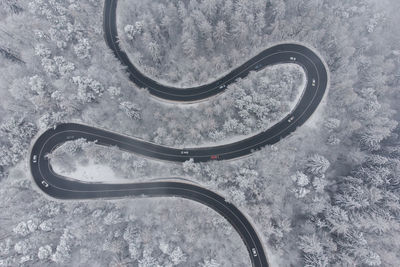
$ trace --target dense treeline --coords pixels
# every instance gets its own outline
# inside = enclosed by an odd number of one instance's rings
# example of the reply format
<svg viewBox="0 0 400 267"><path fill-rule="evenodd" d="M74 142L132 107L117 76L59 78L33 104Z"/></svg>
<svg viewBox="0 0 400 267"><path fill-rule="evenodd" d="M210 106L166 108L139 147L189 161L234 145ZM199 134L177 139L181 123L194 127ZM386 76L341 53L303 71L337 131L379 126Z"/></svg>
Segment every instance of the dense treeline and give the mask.
<svg viewBox="0 0 400 267"><path fill-rule="evenodd" d="M256 51L264 49L269 45L266 41L269 17L271 12L270 5L262 0L253 1L211 0L198 1L194 0L173 1L169 2L159 1L131 1L123 0L118 2L118 22L120 30L120 36L123 46L130 54L133 61L149 75L159 80L174 84L191 85L202 83L213 79L249 58Z"/></svg>
<svg viewBox="0 0 400 267"><path fill-rule="evenodd" d="M153 2L124 8L134 15L120 20L121 30L126 39L123 43L134 59L139 61L146 73L163 80L185 84L204 83L212 75L222 63L227 69L255 53L262 39L264 47L271 43L287 40L295 40L307 43L316 48L326 60L331 73L331 84L322 120L317 118L316 123L320 130L308 129L312 132L307 137L302 131L293 138L301 138L305 142L315 135L311 145L297 145L297 154L293 159L303 164L288 163L286 167L293 166L291 195L306 203L292 214L291 225L294 231L286 231L279 218L271 218L274 230L267 234L270 244L280 249L293 243L293 236L303 233L297 241L304 263L309 266L346 265L393 265L399 257L397 245L389 245L399 234L399 222L398 218L399 196L397 183L398 155L387 151L381 144L389 143L390 150L397 150L397 123L394 117L398 109L398 99L400 55L398 45L398 17L393 8L387 9L382 7L398 5L391 0L380 4L360 0L356 1L295 1L253 2L260 12L264 12L265 24L258 33L256 23L248 23L248 19L257 19L257 11L252 11L253 3L248 4L241 1L182 1L174 3ZM219 191L234 186L227 194L239 205L249 205L254 198L246 196L246 191L235 175L224 177L206 172L209 167L200 168L188 162L188 169L201 180L217 181ZM206 65L203 76L196 80L188 73L195 73L197 65ZM248 42L242 42L240 31L234 32L232 25L240 27L247 33ZM189 31L185 28L187 21L195 21L199 17L203 17L203 23L196 23ZM166 19L176 9L186 13L185 20L178 16ZM222 6L232 3L231 16L224 16ZM142 47L145 53L134 53L132 48ZM216 37L221 31L224 41L218 44ZM216 35L206 35L203 30L208 28ZM185 50L185 43L191 43L194 49ZM187 54L185 58L175 56L181 51ZM152 50L147 41L153 42L157 49ZM180 76L170 76L167 68ZM285 144L278 144L279 149L288 148ZM218 7L213 11L208 10L209 5ZM299 261L291 254L292 263ZM140 31L131 31L133 27L139 27ZM191 70L179 67L191 65ZM175 34L175 38L168 38L169 34ZM171 61L169 57L174 57L177 63ZM226 63L225 58L235 60ZM260 153L260 157L272 155ZM257 168L259 162L249 169ZM245 16L236 16L243 11ZM264 196L263 207L268 196ZM172 29L177 30L171 33L167 30ZM247 51L242 54L235 51Z"/></svg>
<svg viewBox="0 0 400 267"><path fill-rule="evenodd" d="M246 249L237 233L222 217L203 205L186 200L165 198L154 199L136 199L134 206L130 200L108 201L103 200L83 202L70 201L66 202L53 201L32 190L30 184L22 171L16 170L10 175L7 188L0 188L0 198L15 209L2 209L1 223L0 258L1 266L76 266L140 266L144 267L159 266L184 266L188 265L211 266L228 266L231 259L243 266L250 265ZM232 244L229 252L221 248L226 241ZM200 222L197 218L204 218ZM199 229L202 233L200 239Z"/></svg>

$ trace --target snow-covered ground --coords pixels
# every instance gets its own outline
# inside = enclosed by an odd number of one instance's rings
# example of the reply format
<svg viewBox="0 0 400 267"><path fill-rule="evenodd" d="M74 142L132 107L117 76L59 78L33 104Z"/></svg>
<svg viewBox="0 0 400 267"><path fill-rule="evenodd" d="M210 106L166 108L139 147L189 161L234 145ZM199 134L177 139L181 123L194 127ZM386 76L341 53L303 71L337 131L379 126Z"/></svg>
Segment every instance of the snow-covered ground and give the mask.
<svg viewBox="0 0 400 267"><path fill-rule="evenodd" d="M58 147L48 155L51 164L55 172L68 178L86 182L119 183L129 183L153 180L160 178L166 178L173 177L171 169L176 168L179 164L169 164L166 162L145 158L135 154L120 150L115 147L101 146L91 142L87 142L83 139L78 139L73 141L68 141Z"/></svg>
<svg viewBox="0 0 400 267"><path fill-rule="evenodd" d="M93 160L90 160L84 164L78 162L75 167L71 170L66 169L61 162L54 163L54 161L50 161L53 169L56 173L66 177L86 182L94 182L117 183L123 183L123 182L127 183L132 181L120 178L111 168L105 164L98 164L93 162Z"/></svg>

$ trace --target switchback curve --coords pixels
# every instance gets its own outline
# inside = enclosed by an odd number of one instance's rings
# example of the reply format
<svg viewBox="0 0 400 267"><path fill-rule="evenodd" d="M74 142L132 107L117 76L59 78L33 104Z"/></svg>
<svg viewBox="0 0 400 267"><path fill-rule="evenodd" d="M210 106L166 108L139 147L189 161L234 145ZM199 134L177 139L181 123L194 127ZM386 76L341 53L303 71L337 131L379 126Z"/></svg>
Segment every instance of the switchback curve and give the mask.
<svg viewBox="0 0 400 267"><path fill-rule="evenodd" d="M197 162L231 159L246 155L264 146L273 144L292 133L298 127L305 123L317 108L323 97L327 86L327 71L322 61L310 48L297 44L283 44L268 48L218 80L208 84L196 87L183 89L162 85L141 73L129 60L128 56L121 49L118 43L118 37L116 23L116 14L117 0L106 0L104 7L104 29L106 42L115 55L128 70L130 80L140 87L147 88L151 95L168 100L188 102L204 99L222 92L238 78L246 77L250 71L257 71L269 65L289 62L298 64L305 70L308 80L302 97L290 114L267 130L248 138L229 144L211 147L179 149L159 145L94 127L73 123L61 124L44 132L35 142L31 150L30 161L31 172L35 182L43 192L53 197L61 199L79 199L110 198L132 196L176 196L194 200L210 207L226 218L240 235L248 250L253 266L268 267L268 262L260 239L256 231L244 214L232 204L227 202L223 197L211 191L199 186L183 182L161 181L141 183L119 184L87 183L70 179L57 174L53 170L46 155L52 151L61 144L69 140L84 138L90 141L96 141L100 145L115 146L148 157L170 161L183 162L192 158Z"/></svg>

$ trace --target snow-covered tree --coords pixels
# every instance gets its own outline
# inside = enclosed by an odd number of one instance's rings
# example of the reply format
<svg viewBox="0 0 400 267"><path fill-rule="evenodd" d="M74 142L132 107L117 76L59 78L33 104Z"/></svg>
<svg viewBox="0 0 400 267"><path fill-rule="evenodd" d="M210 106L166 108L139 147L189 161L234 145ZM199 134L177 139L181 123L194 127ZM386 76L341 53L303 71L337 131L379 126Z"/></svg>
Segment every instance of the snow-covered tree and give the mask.
<svg viewBox="0 0 400 267"><path fill-rule="evenodd" d="M54 60L57 66L58 66L58 70L61 75L61 76L65 76L66 74L70 73L75 70L75 65L71 62L67 62L65 58L61 56L56 56L58 57L54 57Z"/></svg>
<svg viewBox="0 0 400 267"><path fill-rule="evenodd" d="M295 175L292 176L292 180L299 186L304 186L308 185L310 181L308 177L308 176L303 173L299 171L297 171Z"/></svg>
<svg viewBox="0 0 400 267"><path fill-rule="evenodd" d="M72 77L72 82L76 85L78 86L78 99L85 103L93 102L96 98L96 97L101 96L104 91L104 89L103 85L99 82L89 77L75 76L76 77Z"/></svg>
<svg viewBox="0 0 400 267"><path fill-rule="evenodd" d="M306 164L305 163L306 171L309 172L310 174L317 175L321 175L325 173L329 167L330 166L330 162L324 157L320 155L316 154L312 155L313 156L308 157Z"/></svg>
<svg viewBox="0 0 400 267"><path fill-rule="evenodd" d="M37 76L39 75L35 75L29 78L29 84L32 91L39 95L43 97L46 92L46 86L45 82L42 77Z"/></svg>
<svg viewBox="0 0 400 267"><path fill-rule="evenodd" d="M338 128L340 125L340 120L335 118L330 118L325 121L324 125L327 129L332 130Z"/></svg>
<svg viewBox="0 0 400 267"><path fill-rule="evenodd" d="M136 104L128 101L123 101L125 102L121 102L119 106L122 111L124 111L127 116L135 120L140 120L141 118L141 114L140 110L141 110Z"/></svg>
<svg viewBox="0 0 400 267"><path fill-rule="evenodd" d="M123 235L124 240L125 240L129 243L131 243L135 241L135 240L138 236L139 235L139 231L136 226L130 223L126 228Z"/></svg>
<svg viewBox="0 0 400 267"><path fill-rule="evenodd" d="M47 58L42 58L41 63L43 68L48 75L56 75L57 73L57 66L53 59Z"/></svg>
<svg viewBox="0 0 400 267"><path fill-rule="evenodd" d="M161 240L159 246L160 250L165 254L169 254L170 252L169 244L163 240Z"/></svg>
<svg viewBox="0 0 400 267"><path fill-rule="evenodd" d="M16 252L16 253L24 255L28 254L31 247L31 246L28 241L24 240L20 240L22 241L19 241L15 244L14 249Z"/></svg>
<svg viewBox="0 0 400 267"><path fill-rule="evenodd" d="M51 56L51 52L50 49L49 49L43 44L37 44L35 47L35 54L43 58L49 58Z"/></svg>
<svg viewBox="0 0 400 267"><path fill-rule="evenodd" d="M24 222L20 222L15 228L14 226L13 232L19 235L24 236L28 235L31 232L28 227L26 223Z"/></svg>
<svg viewBox="0 0 400 267"><path fill-rule="evenodd" d="M48 232L52 231L53 227L52 229L52 223L50 221L46 220L47 221L43 221L42 224L41 222L39 226L40 230L45 231L43 232Z"/></svg>
<svg viewBox="0 0 400 267"><path fill-rule="evenodd" d="M147 245L143 251L143 254L141 259L139 261L138 259L139 267L146 267L157 266L157 261L153 256L152 258L151 252L152 254L152 249L148 246Z"/></svg>
<svg viewBox="0 0 400 267"><path fill-rule="evenodd" d="M141 34L143 31L144 24L143 21L138 21L133 25L129 25L131 24L125 25L124 29L125 33L130 40L133 40L136 36Z"/></svg>
<svg viewBox="0 0 400 267"><path fill-rule="evenodd" d="M183 252L179 246L178 246L171 252L170 257L171 261L176 265L180 264L186 261L187 257L186 256Z"/></svg>
<svg viewBox="0 0 400 267"><path fill-rule="evenodd" d="M210 259L212 260L205 260L203 261L205 262L201 263L201 267L218 267L222 266L214 259Z"/></svg>
<svg viewBox="0 0 400 267"><path fill-rule="evenodd" d="M90 57L90 53L91 47L88 39L86 38L81 38L77 41L79 42L75 45L74 46L74 51L77 56L81 59L87 59Z"/></svg>
<svg viewBox="0 0 400 267"><path fill-rule="evenodd" d="M120 96L121 92L121 88L113 86L110 86L107 90L108 92L111 96L111 98L117 97Z"/></svg>
<svg viewBox="0 0 400 267"><path fill-rule="evenodd" d="M325 254L324 253L324 249L318 238L314 233L313 235L309 236L300 236L299 246L300 250L305 254L303 255L306 266L311 266L315 267L319 266L323 267L324 266L328 266L328 260Z"/></svg>
<svg viewBox="0 0 400 267"><path fill-rule="evenodd" d="M246 203L246 197L244 193L239 189L235 188L231 188L229 191L228 195L227 200L228 201L235 205L240 206L244 206Z"/></svg>
<svg viewBox="0 0 400 267"><path fill-rule="evenodd" d="M224 44L227 39L229 35L227 29L226 23L223 21L219 21L215 27L215 29L213 33L214 38L218 44Z"/></svg>
<svg viewBox="0 0 400 267"><path fill-rule="evenodd" d="M47 245L40 247L38 251L38 254L37 255L40 260L44 260L48 259L51 255L52 253L52 249L50 245Z"/></svg>
<svg viewBox="0 0 400 267"><path fill-rule="evenodd" d="M51 260L59 264L65 262L70 259L71 253L72 242L74 238L69 229L64 229L64 231L61 237L58 245L57 245L55 253L51 255Z"/></svg>
<svg viewBox="0 0 400 267"><path fill-rule="evenodd" d="M111 225L120 223L124 220L123 219L118 211L110 211L104 218L104 223L107 225Z"/></svg>
<svg viewBox="0 0 400 267"><path fill-rule="evenodd" d="M192 37L189 35L183 35L182 43L183 47L183 52L189 57L194 57L196 54L196 44Z"/></svg>
<svg viewBox="0 0 400 267"><path fill-rule="evenodd" d="M157 61L161 60L160 48L157 42L153 41L149 43L147 47L154 62L159 62Z"/></svg>
<svg viewBox="0 0 400 267"><path fill-rule="evenodd" d="M196 173L194 174L200 173L200 165L196 163L194 163L194 161L192 158L188 160L184 162L183 161L182 167L185 172L189 172Z"/></svg>

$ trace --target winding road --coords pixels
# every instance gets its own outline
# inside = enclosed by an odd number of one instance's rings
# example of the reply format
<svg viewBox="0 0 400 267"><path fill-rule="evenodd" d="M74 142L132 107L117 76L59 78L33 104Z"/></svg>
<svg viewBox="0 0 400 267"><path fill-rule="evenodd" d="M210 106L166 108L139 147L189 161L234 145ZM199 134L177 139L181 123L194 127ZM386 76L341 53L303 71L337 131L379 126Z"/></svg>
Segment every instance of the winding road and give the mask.
<svg viewBox="0 0 400 267"><path fill-rule="evenodd" d="M158 181L142 183L122 184L87 183L64 177L54 172L46 155L66 141L84 138L90 141L97 141L98 145L112 146L148 157L170 161L183 162L192 158L197 162L216 160L232 159L246 155L267 145L273 144L295 131L297 127L305 123L317 108L322 99L327 87L327 71L322 61L313 51L306 47L298 44L282 44L267 49L249 60L223 77L209 84L191 88L176 88L160 84L141 73L130 61L127 54L119 47L116 20L117 0L106 0L104 7L104 33L107 44L121 63L127 67L130 80L140 87L145 88L154 96L163 99L184 102L198 101L223 92L229 84L234 83L236 79L246 77L250 71L257 71L269 65L292 62L300 65L305 71L308 79L303 95L292 112L286 117L265 131L240 141L220 146L182 149L162 146L102 129L74 123L65 123L49 129L40 135L33 145L30 157L31 172L35 182L42 191L55 198L62 199L79 199L116 198L132 196L143 196L156 197L175 196L197 201L213 209L227 219L240 235L248 250L253 266L262 267L268 266L268 261L261 241L255 229L243 213L232 204L228 202L220 195L204 188L190 183L170 181Z"/></svg>

